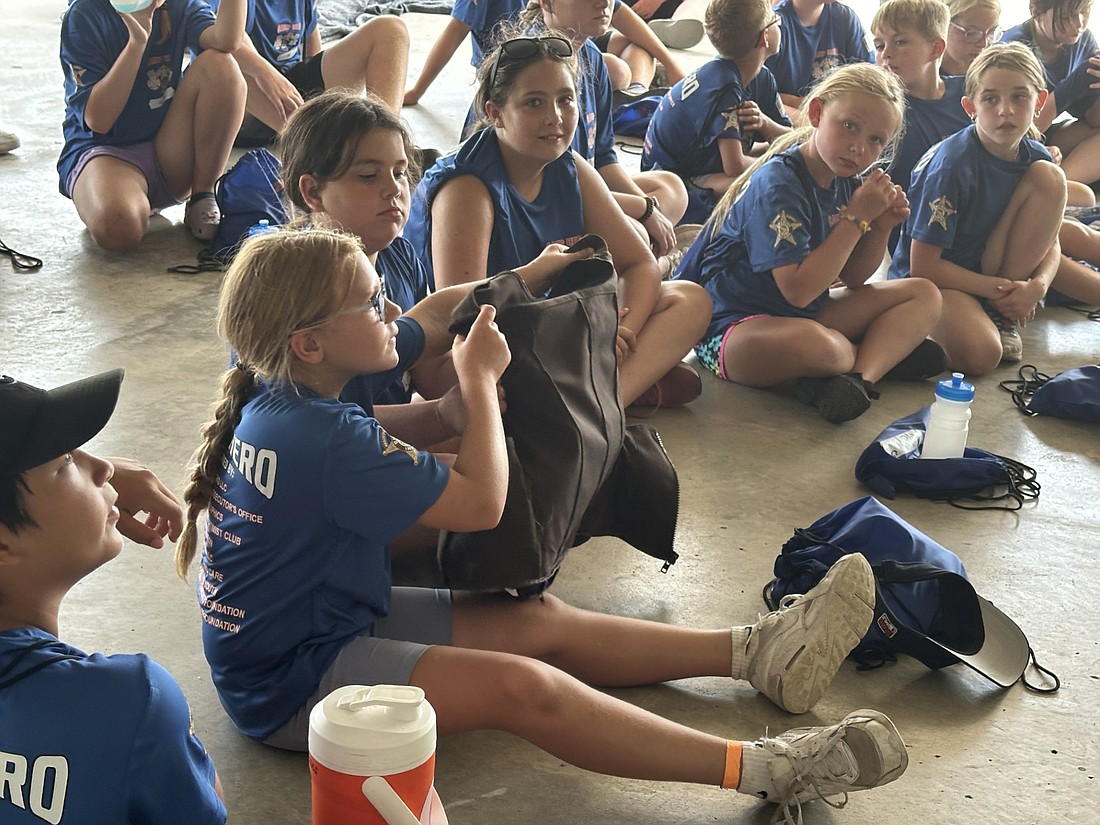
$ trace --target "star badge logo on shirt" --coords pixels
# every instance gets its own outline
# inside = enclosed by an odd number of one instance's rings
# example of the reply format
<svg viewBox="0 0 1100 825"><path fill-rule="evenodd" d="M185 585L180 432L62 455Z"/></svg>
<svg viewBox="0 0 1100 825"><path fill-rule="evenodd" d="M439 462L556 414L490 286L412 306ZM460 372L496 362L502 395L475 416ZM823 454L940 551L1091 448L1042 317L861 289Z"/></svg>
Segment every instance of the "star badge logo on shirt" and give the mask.
<svg viewBox="0 0 1100 825"><path fill-rule="evenodd" d="M784 209L778 214L768 226L777 234L772 248L777 248L782 241L787 241L792 245L797 246L797 242L794 237L793 233L802 227L802 223L788 215Z"/></svg>
<svg viewBox="0 0 1100 825"><path fill-rule="evenodd" d="M724 119L723 132L732 128L739 128L738 113L737 107L735 107L721 112L721 115Z"/></svg>
<svg viewBox="0 0 1100 825"><path fill-rule="evenodd" d="M70 70L76 85L81 86L83 85L83 81L86 70L85 68L77 66L74 64L70 64Z"/></svg>
<svg viewBox="0 0 1100 825"><path fill-rule="evenodd" d="M392 436L384 430L379 430L382 453L383 457L398 452L403 452L409 456L414 466L418 466L419 462L419 452L413 447Z"/></svg>
<svg viewBox="0 0 1100 825"><path fill-rule="evenodd" d="M928 221L928 226L935 224L939 224L945 231L948 229L947 220L950 216L954 215L957 211L945 196L941 196L929 202L929 208L933 211Z"/></svg>

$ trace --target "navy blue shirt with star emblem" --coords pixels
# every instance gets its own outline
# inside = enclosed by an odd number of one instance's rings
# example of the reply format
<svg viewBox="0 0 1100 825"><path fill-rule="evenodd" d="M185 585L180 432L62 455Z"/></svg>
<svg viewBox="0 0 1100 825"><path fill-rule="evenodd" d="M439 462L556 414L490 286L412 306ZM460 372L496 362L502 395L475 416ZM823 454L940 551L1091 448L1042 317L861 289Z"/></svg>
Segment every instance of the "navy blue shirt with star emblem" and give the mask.
<svg viewBox="0 0 1100 825"><path fill-rule="evenodd" d="M914 168L908 192L911 213L904 226L900 241L894 253L889 273L891 279L906 277L910 274L910 252L912 239L916 239L943 249L943 259L974 272L979 272L987 238L1000 218L1020 179L1033 162L1052 158L1043 144L1028 138L1023 138L1017 159L1009 161L993 156L982 144L975 127L971 125L930 148Z"/></svg>
<svg viewBox="0 0 1100 825"><path fill-rule="evenodd" d="M799 147L793 147L773 157L754 174L751 181L720 222L715 237L713 218L704 226L674 277L702 284L712 298L714 310L705 338L721 334L729 325L752 315L815 318L827 300L827 289L805 307L795 307L784 298L772 274L773 268L800 263L821 243L838 221L840 207L848 203L860 182L855 178L836 178L828 189L818 186L811 177Z"/></svg>
<svg viewBox="0 0 1100 825"><path fill-rule="evenodd" d="M718 141L724 139L739 140L743 137L736 115L737 107L746 100L755 101L764 115L781 124L791 125L778 94L774 77L765 66L748 84L744 84L734 62L717 57L675 84L665 96L654 113L647 131L640 165L642 170L661 169L675 172L685 179L724 171Z"/></svg>
<svg viewBox="0 0 1100 825"><path fill-rule="evenodd" d="M370 633L374 622L388 614L391 589L388 543L415 523L437 501L451 475L447 465L391 436L360 405L318 396L304 386L263 386L243 408L229 447L223 457L208 510L198 587L204 650L220 700L236 726L248 736L263 741L295 714L317 688L323 673L346 644L360 635Z"/></svg>

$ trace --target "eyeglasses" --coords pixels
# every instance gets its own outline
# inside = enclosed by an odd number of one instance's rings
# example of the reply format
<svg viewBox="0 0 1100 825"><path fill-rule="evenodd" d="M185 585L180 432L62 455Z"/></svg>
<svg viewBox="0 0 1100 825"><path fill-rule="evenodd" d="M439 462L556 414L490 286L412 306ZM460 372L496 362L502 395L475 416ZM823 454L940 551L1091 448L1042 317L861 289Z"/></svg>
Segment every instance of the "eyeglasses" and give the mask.
<svg viewBox="0 0 1100 825"><path fill-rule="evenodd" d="M291 335L321 326L337 318L349 315L354 315L373 310L377 320L381 322L385 322L388 294L384 279L380 278L380 283L378 291L365 303L356 307L340 310L320 320L308 323L294 329L290 334Z"/></svg>
<svg viewBox="0 0 1100 825"><path fill-rule="evenodd" d="M773 26L781 26L782 22L782 18L777 14L774 19L764 26L761 32L765 31Z"/></svg>
<svg viewBox="0 0 1100 825"><path fill-rule="evenodd" d="M985 30L980 28L964 26L951 21L951 27L961 32L965 41L973 44L983 43L990 44L1000 42L1004 31L998 26Z"/></svg>
<svg viewBox="0 0 1100 825"><path fill-rule="evenodd" d="M563 59L571 57L574 53L573 44L568 40L559 36L546 35L538 37L519 37L501 43L488 79L488 87L490 91L495 87L498 69L505 60L512 61L522 60L530 58L541 52L551 56Z"/></svg>

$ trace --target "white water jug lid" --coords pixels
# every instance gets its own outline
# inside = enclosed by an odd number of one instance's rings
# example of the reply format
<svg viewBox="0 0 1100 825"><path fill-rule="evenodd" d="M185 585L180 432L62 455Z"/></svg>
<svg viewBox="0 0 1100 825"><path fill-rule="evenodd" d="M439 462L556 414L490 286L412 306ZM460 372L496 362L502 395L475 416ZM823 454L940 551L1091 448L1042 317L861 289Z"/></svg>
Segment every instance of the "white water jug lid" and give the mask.
<svg viewBox="0 0 1100 825"><path fill-rule="evenodd" d="M410 770L422 764L433 755L436 743L436 726L434 710L419 687L384 685L368 686L352 685L334 690L310 712L309 751L316 761L330 769L352 775L389 775Z"/></svg>

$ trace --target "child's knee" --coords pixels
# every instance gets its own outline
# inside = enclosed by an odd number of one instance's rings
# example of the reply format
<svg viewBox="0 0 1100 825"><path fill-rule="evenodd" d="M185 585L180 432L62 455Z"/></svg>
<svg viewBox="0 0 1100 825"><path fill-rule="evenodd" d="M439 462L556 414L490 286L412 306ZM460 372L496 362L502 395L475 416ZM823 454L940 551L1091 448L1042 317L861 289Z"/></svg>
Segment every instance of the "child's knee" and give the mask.
<svg viewBox="0 0 1100 825"><path fill-rule="evenodd" d="M140 244L148 224L147 210L133 208L120 207L111 209L93 217L86 226L96 244L107 251L116 252L126 252L134 249Z"/></svg>
<svg viewBox="0 0 1100 825"><path fill-rule="evenodd" d="M184 74L184 78L201 84L200 89L215 89L221 91L239 91L242 97L247 89L243 74L237 61L232 55L212 49L207 49L193 59Z"/></svg>
<svg viewBox="0 0 1100 825"><path fill-rule="evenodd" d="M1019 185L1025 186L1034 191L1038 196L1046 198L1060 197L1065 198L1067 186L1065 174L1059 166L1049 161L1036 161L1030 165L1028 169L1022 177Z"/></svg>
<svg viewBox="0 0 1100 825"><path fill-rule="evenodd" d="M707 291L698 284L688 281L666 281L661 284L661 302L679 318L685 328L700 336L709 324L713 310L713 303Z"/></svg>
<svg viewBox="0 0 1100 825"><path fill-rule="evenodd" d="M927 314L929 320L932 324L940 317L943 302L942 293L938 286L925 278L906 278L898 283L906 283L906 290L910 300L920 307L921 312Z"/></svg>
<svg viewBox="0 0 1100 825"><path fill-rule="evenodd" d="M543 720L559 717L567 711L564 693L561 689L565 674L550 665L535 659L524 657L512 657L498 679L494 680L495 690L494 705L528 716L534 715Z"/></svg>
<svg viewBox="0 0 1100 825"><path fill-rule="evenodd" d="M407 25L399 17L392 15L384 15L374 18L358 29L368 35L371 40L380 43L384 43L392 47L403 47L407 53L410 41Z"/></svg>

